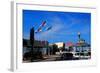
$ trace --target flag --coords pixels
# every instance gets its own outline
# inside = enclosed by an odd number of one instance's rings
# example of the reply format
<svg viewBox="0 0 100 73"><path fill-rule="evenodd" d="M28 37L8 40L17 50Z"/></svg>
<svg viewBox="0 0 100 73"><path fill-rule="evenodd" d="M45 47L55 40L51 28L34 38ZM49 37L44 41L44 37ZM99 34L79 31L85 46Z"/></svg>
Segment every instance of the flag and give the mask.
<svg viewBox="0 0 100 73"><path fill-rule="evenodd" d="M37 30L37 32L40 32L43 26L44 28L46 21L44 21Z"/></svg>
<svg viewBox="0 0 100 73"><path fill-rule="evenodd" d="M45 30L49 31L48 30L52 29L52 26L50 26Z"/></svg>
<svg viewBox="0 0 100 73"><path fill-rule="evenodd" d="M42 28L41 27L37 29L39 30L36 30L39 32Z"/></svg>
<svg viewBox="0 0 100 73"><path fill-rule="evenodd" d="M42 24L42 27L45 25L46 21L45 20Z"/></svg>

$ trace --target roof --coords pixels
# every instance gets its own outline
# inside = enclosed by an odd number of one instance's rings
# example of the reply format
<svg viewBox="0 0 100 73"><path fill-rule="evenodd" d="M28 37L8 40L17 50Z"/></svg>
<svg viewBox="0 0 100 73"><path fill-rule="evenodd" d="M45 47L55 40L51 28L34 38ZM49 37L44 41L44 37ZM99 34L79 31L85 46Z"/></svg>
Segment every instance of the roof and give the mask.
<svg viewBox="0 0 100 73"><path fill-rule="evenodd" d="M75 45L71 42L68 42L64 45L67 46L73 46Z"/></svg>

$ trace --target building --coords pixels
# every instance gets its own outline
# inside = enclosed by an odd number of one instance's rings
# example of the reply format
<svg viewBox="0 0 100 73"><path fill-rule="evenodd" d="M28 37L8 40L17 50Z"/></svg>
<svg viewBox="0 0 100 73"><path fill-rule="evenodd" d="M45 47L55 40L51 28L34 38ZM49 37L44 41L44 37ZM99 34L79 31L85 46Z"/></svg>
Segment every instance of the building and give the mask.
<svg viewBox="0 0 100 73"><path fill-rule="evenodd" d="M86 41L82 39L77 43L75 44L76 50L77 51L83 52L86 51L90 50L91 47L89 46L91 45L86 42L84 42Z"/></svg>
<svg viewBox="0 0 100 73"><path fill-rule="evenodd" d="M30 40L26 39L23 39L23 59L26 60L24 59L30 60L31 57L32 59L32 57L36 59L42 59L44 55L48 55L50 53L48 49L49 49L48 46L49 42L48 44L48 41L44 41L34 40L33 47L32 47ZM33 48L33 51L32 49ZM33 59L32 60L33 62Z"/></svg>
<svg viewBox="0 0 100 73"><path fill-rule="evenodd" d="M64 42L56 42L58 43L53 43L57 45L59 49L64 47Z"/></svg>
<svg viewBox="0 0 100 73"><path fill-rule="evenodd" d="M65 47L66 51L71 52L69 51L74 51L75 47L74 49L74 44L71 42L67 42L65 45Z"/></svg>

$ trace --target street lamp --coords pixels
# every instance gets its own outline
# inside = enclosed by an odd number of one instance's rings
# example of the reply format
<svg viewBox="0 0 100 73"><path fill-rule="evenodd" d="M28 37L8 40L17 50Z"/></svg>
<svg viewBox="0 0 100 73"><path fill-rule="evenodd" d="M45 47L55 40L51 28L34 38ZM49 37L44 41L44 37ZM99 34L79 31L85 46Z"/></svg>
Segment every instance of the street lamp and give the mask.
<svg viewBox="0 0 100 73"><path fill-rule="evenodd" d="M78 32L78 36L79 42L79 48L81 46L80 41L80 32ZM81 55L80 56L81 50L79 50L79 59Z"/></svg>
<svg viewBox="0 0 100 73"><path fill-rule="evenodd" d="M82 33L78 32L78 33L79 43L80 41L80 34Z"/></svg>

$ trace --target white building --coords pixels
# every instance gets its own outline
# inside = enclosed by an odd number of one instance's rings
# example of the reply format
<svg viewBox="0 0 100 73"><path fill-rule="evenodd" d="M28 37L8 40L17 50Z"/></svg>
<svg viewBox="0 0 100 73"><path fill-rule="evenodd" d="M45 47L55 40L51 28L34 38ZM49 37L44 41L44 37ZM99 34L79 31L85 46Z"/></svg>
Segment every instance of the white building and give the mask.
<svg viewBox="0 0 100 73"><path fill-rule="evenodd" d="M59 47L57 48L62 48L64 46L64 42L56 42L58 43L54 43Z"/></svg>

